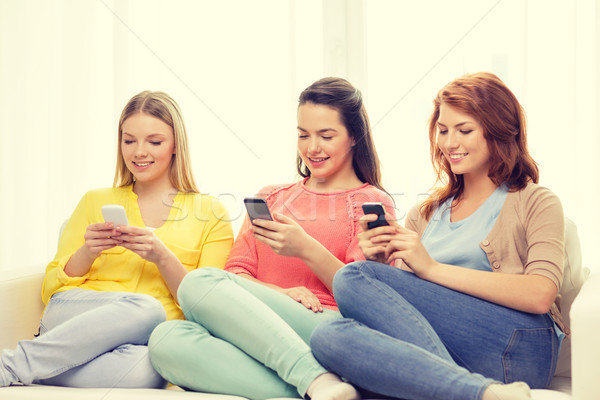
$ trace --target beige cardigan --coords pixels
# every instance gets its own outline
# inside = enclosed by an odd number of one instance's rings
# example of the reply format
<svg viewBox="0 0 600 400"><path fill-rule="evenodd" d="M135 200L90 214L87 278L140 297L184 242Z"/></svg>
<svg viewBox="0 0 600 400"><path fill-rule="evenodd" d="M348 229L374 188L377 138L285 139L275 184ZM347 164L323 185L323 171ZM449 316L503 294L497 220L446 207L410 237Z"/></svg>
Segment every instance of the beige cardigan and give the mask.
<svg viewBox="0 0 600 400"><path fill-rule="evenodd" d="M545 276L554 282L559 290L562 284L563 274L564 244L564 219L562 206L558 197L547 188L531 183L519 192L509 192L495 224L486 239L478 244L486 254L494 272L518 274L533 274ZM417 205L408 214L405 226L422 236L428 222L420 213ZM569 335L570 330L562 318L559 309L560 299L558 295L549 312L562 331Z"/></svg>

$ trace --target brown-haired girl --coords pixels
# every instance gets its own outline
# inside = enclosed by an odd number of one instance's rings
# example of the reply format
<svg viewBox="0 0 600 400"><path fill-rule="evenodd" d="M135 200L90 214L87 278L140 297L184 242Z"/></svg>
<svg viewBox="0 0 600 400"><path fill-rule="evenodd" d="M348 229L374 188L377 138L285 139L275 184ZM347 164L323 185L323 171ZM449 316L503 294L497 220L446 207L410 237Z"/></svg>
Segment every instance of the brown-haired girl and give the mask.
<svg viewBox="0 0 600 400"><path fill-rule="evenodd" d="M358 245L359 219L363 214L361 206L365 202L383 202L392 213L392 200L381 188L379 166L361 93L343 78L325 78L315 82L301 93L297 113L298 169L304 179L295 183L265 187L259 192L269 205L274 221L245 219L224 270L205 269L187 275L180 287L178 296L187 321L170 321L159 326L151 336L150 352L153 365L169 381L192 390L237 395L254 399L309 396L314 400L350 399L358 397L354 388L327 371L314 359L308 343L312 330L321 321L341 317L330 289L334 273L348 262L365 259Z"/></svg>

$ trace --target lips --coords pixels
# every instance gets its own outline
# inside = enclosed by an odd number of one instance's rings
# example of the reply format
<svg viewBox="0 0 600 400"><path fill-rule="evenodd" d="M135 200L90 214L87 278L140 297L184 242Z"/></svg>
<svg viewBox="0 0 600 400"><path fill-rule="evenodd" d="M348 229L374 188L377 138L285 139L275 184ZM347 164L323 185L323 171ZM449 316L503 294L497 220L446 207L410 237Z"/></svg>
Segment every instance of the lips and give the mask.
<svg viewBox="0 0 600 400"><path fill-rule="evenodd" d="M468 154L469 153L452 153L448 154L448 158L449 158L451 162L456 162L460 161L465 158Z"/></svg>
<svg viewBox="0 0 600 400"><path fill-rule="evenodd" d="M132 164L139 169L142 169L147 168L154 163L151 161L140 162L132 161Z"/></svg>
<svg viewBox="0 0 600 400"><path fill-rule="evenodd" d="M324 162L330 158L331 157L326 157L314 158L308 157L308 159L310 162L312 166L316 167L321 166Z"/></svg>

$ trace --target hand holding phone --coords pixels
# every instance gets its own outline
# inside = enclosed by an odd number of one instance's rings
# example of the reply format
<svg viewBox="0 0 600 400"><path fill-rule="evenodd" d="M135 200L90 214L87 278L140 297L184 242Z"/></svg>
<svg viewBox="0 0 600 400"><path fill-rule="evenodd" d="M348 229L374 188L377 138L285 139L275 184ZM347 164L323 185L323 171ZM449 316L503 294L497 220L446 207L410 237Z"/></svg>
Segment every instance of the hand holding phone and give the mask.
<svg viewBox="0 0 600 400"><path fill-rule="evenodd" d="M375 214L378 216L378 220L368 222L368 229L372 229L376 227L390 225L385 218L385 210L382 203L376 202L367 202L362 204L362 208L365 215L370 214Z"/></svg>
<svg viewBox="0 0 600 400"><path fill-rule="evenodd" d="M273 220L267 204L264 198L256 197L248 197L244 199L244 203L247 210L250 221L257 219Z"/></svg>
<svg viewBox="0 0 600 400"><path fill-rule="evenodd" d="M126 213L124 207L121 205L104 205L101 209L105 222L112 222L114 227L119 226L127 226L129 225Z"/></svg>

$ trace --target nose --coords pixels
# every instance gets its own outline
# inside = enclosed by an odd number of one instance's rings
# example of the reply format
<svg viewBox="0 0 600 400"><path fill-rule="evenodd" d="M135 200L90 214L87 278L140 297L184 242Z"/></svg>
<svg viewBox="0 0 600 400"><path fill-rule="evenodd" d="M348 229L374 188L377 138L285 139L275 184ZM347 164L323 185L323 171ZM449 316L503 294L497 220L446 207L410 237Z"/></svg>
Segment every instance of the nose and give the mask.
<svg viewBox="0 0 600 400"><path fill-rule="evenodd" d="M319 137L314 136L309 139L308 152L311 154L317 154L320 152L320 148Z"/></svg>
<svg viewBox="0 0 600 400"><path fill-rule="evenodd" d="M135 156L138 157L145 157L147 154L147 152L143 143L139 143L136 147L135 152Z"/></svg>
<svg viewBox="0 0 600 400"><path fill-rule="evenodd" d="M459 145L459 143L456 132L449 132L443 136L444 146L448 149L456 149Z"/></svg>

